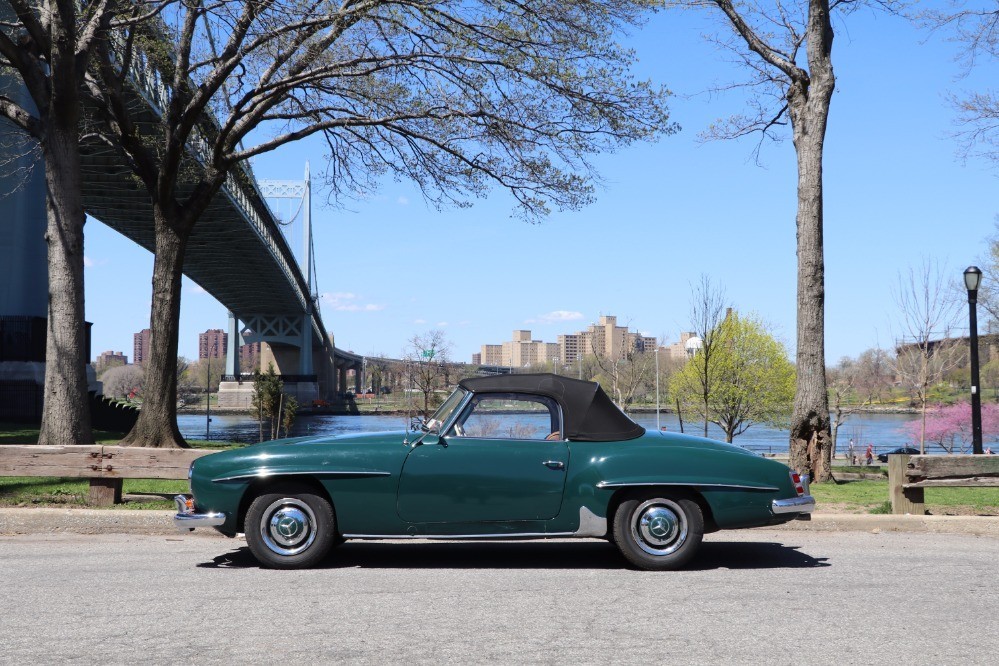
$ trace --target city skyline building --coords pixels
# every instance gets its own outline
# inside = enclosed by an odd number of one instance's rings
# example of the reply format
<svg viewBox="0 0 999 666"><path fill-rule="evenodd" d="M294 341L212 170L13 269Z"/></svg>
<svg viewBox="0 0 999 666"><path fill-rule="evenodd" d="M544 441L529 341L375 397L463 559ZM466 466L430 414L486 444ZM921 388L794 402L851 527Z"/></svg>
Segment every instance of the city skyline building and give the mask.
<svg viewBox="0 0 999 666"><path fill-rule="evenodd" d="M146 328L141 331L134 334L133 339L133 363L136 365L142 365L149 359L150 349L150 329Z"/></svg>
<svg viewBox="0 0 999 666"><path fill-rule="evenodd" d="M199 335L199 360L209 358L218 359L225 358L228 339L228 334L221 329L209 329Z"/></svg>
<svg viewBox="0 0 999 666"><path fill-rule="evenodd" d="M531 330L521 329L513 331L511 340L498 344L481 344L480 352L472 355L472 363L480 365L492 365L514 367L527 367L549 363L560 363L569 365L588 355L600 355L615 359L619 359L632 352L653 352L658 344L657 338L630 331L626 326L618 326L616 316L606 314L585 330L576 333L558 335L557 342L547 342L533 339Z"/></svg>
<svg viewBox="0 0 999 666"><path fill-rule="evenodd" d="M108 350L99 355L95 365L98 370L114 365L128 365L128 356L120 351L114 351Z"/></svg>

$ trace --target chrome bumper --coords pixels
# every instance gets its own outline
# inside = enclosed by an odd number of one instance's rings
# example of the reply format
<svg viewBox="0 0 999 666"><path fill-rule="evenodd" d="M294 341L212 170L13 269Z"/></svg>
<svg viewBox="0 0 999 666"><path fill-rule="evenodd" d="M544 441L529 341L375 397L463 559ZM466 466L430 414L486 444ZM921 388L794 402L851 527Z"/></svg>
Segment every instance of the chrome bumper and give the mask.
<svg viewBox="0 0 999 666"><path fill-rule="evenodd" d="M802 496L790 499L776 499L772 501L772 512L776 515L791 513L809 513L813 512L816 504L815 499L809 495Z"/></svg>
<svg viewBox="0 0 999 666"><path fill-rule="evenodd" d="M177 509L177 513L173 519L174 526L181 532L187 532L200 527L215 527L220 526L226 521L226 514L218 512L200 513L195 512L193 502L190 498L184 495L176 495L174 499Z"/></svg>

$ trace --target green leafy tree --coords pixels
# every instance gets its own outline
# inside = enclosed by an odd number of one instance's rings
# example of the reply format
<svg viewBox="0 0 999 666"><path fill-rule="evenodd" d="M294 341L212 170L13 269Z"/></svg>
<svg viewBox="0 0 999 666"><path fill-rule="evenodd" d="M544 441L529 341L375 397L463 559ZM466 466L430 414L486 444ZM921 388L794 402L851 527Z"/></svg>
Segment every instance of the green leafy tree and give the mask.
<svg viewBox="0 0 999 666"><path fill-rule="evenodd" d="M259 426L259 441L264 441L264 425L267 424L267 432L271 438L276 437L279 411L282 407L282 401L283 383L280 377L275 372L273 364L269 363L266 372L255 374L251 404L251 413L256 416Z"/></svg>
<svg viewBox="0 0 999 666"><path fill-rule="evenodd" d="M281 412L281 423L284 429L284 436L288 438L296 417L299 405L296 397L289 394L284 394L283 404L280 408Z"/></svg>
<svg viewBox="0 0 999 666"><path fill-rule="evenodd" d="M730 313L712 333L714 342L712 364L704 365L704 349L697 352L672 378L671 387L674 396L689 409L699 413L706 421L717 424L725 433L727 442L731 442L755 423L787 427L794 398L795 371L782 344L772 336L758 319ZM703 389L705 376L709 387L706 397Z"/></svg>

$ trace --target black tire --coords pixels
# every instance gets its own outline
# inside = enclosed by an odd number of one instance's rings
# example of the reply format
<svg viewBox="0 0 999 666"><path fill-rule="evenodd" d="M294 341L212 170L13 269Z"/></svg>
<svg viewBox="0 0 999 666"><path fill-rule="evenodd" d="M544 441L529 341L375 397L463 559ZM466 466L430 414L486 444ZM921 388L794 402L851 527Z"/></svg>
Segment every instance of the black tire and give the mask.
<svg viewBox="0 0 999 666"><path fill-rule="evenodd" d="M246 513L244 525L246 539L252 554L264 567L280 569L296 569L312 567L323 561L337 541L333 508L327 499L307 486L286 484L272 488L254 499Z"/></svg>
<svg viewBox="0 0 999 666"><path fill-rule="evenodd" d="M629 563L642 570L673 570L685 566L694 556L702 541L704 532L704 520L700 506L690 496L678 493L652 491L632 496L621 503L614 516L613 541Z"/></svg>

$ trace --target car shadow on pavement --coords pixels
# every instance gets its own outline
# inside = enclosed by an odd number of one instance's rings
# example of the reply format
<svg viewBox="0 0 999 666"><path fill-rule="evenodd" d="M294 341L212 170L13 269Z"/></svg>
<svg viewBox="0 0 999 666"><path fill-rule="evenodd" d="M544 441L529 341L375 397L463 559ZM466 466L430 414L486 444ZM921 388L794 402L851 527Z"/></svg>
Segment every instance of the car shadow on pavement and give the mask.
<svg viewBox="0 0 999 666"><path fill-rule="evenodd" d="M801 551L799 546L790 546L774 542L731 542L713 541L704 543L691 564L686 568L691 570L738 569L814 568L831 566L827 558L817 558Z"/></svg>
<svg viewBox="0 0 999 666"><path fill-rule="evenodd" d="M349 568L382 569L617 569L629 568L613 544L597 541L569 542L474 542L448 543L420 542L398 543L352 541L335 548L327 559L317 568L330 569ZM777 543L705 542L687 570L738 569L806 568L831 566L824 558L815 558L794 547ZM256 568L260 566L246 546L218 556L197 566L203 568Z"/></svg>

